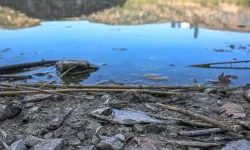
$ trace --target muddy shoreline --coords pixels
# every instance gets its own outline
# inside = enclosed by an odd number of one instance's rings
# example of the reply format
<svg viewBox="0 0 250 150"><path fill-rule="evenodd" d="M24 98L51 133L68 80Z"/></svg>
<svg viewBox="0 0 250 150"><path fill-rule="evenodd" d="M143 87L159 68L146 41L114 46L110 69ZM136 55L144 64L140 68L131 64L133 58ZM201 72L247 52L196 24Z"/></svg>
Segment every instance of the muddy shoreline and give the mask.
<svg viewBox="0 0 250 150"><path fill-rule="evenodd" d="M6 142L9 146L14 142L20 140L24 140L27 149L34 149L41 148L41 144L37 143L30 144L30 142L36 138L45 143L50 142L51 149L57 149L54 147L59 147L59 149L68 150L80 149L84 150L88 148L108 150L109 149L157 149L161 150L166 149L177 149L182 150L191 149L192 146L186 146L179 142L167 143L166 141L173 141L206 142L218 144L220 146L212 146L208 148L200 147L196 149L209 149L218 150L225 146L228 142L243 139L249 139L249 132L245 125L239 132L233 134L229 132L222 132L196 136L181 136L179 132L206 129L210 127L200 127L188 124L180 123L180 120L206 123L183 114L156 106L156 103L166 104L194 112L222 122L230 126L238 125L239 121L250 122L249 116L250 112L249 107L249 102L246 95L250 87L213 88L186 90L179 89L171 90L162 89L159 91L178 92L182 95L170 95L164 96L144 94L137 93L136 90L128 90L128 92L118 94L101 92L75 92L70 94L78 97L65 96L50 94L31 94L8 97L0 97L1 106L2 110L11 103L19 102L21 111L17 114L0 122L0 128L7 133ZM151 123L138 123L131 125L124 125L95 117L89 114L94 110L108 107L121 110L131 110L159 116L165 117L165 124ZM234 119L230 116L224 117L219 114L217 109L221 106L228 103L233 103L242 107L246 116L242 119ZM118 142L116 137L124 139ZM42 145L43 150L46 144ZM147 146L148 142L151 146Z"/></svg>

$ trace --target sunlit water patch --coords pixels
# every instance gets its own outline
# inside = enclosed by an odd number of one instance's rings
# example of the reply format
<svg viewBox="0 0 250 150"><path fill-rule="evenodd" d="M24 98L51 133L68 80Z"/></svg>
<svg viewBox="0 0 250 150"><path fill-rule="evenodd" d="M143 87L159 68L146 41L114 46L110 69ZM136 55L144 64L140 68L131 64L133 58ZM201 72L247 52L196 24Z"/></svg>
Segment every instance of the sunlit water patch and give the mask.
<svg viewBox="0 0 250 150"><path fill-rule="evenodd" d="M11 49L7 51L0 52L1 57L0 61L1 65L5 65L26 62L39 61L43 59L48 60L68 59L87 60L92 63L100 66L99 70L93 73L86 79L80 78L74 82L86 84L95 84L107 80L112 80L121 82L127 84L142 84L165 85L182 85L203 84L206 79L217 79L217 76L222 73L239 76L238 80L232 80L232 85L244 85L249 82L250 75L249 70L237 69L207 69L187 67L188 65L215 62L242 60L248 60L250 49L250 33L244 33L219 31L193 27L187 23L168 23L144 25L118 25L116 26L93 23L86 21L57 21L53 22L44 22L39 26L24 29L14 30L0 30L0 50ZM144 78L148 74L155 74L161 77L167 78L167 80L161 80L157 81ZM55 69L51 68L47 68L39 71L50 71L55 73ZM241 67L249 67L250 65L242 63ZM219 52L214 49L221 49L229 51ZM36 82L41 79L36 78L29 81ZM192 78L197 78L198 82L194 83ZM234 45L234 49L229 47L230 43Z"/></svg>

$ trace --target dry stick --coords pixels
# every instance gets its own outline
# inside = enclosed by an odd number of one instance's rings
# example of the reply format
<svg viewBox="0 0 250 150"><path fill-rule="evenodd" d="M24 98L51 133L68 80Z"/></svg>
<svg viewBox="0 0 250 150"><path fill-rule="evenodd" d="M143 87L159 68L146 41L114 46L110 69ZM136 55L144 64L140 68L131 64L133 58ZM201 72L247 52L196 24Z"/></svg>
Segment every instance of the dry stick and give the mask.
<svg viewBox="0 0 250 150"><path fill-rule="evenodd" d="M105 89L193 89L198 89L215 88L222 88L222 86L148 86L144 85L140 86L115 86L97 85L69 85L53 84L49 84L45 86L47 87L54 88L66 88L64 87L71 88L88 88ZM16 85L31 87L40 87L44 85L45 84L18 84ZM225 88L224 86L223 88Z"/></svg>
<svg viewBox="0 0 250 150"><path fill-rule="evenodd" d="M210 128L212 129L199 130L187 131L183 131L179 132L179 135L184 136L193 136L204 135L212 133L223 132L221 128Z"/></svg>
<svg viewBox="0 0 250 150"><path fill-rule="evenodd" d="M70 71L76 67L73 67L69 69L56 78L53 80L45 84L44 84L38 88L40 89L44 87L45 87L58 79L63 77L65 75Z"/></svg>
<svg viewBox="0 0 250 150"><path fill-rule="evenodd" d="M214 126L210 124L197 122L184 120L179 120L175 123L178 125L192 126L197 127L212 127Z"/></svg>
<svg viewBox="0 0 250 150"><path fill-rule="evenodd" d="M73 92L101 92L118 93L122 93L128 91L125 89L66 89L48 90L42 90L34 88L32 88L31 91L12 91L0 92L0 96L7 96L23 94L31 94L43 92L43 93L58 94L66 93ZM181 95L180 93L170 92L153 91L147 90L136 90L137 92L147 94L164 95ZM58 92L62 92L63 93L58 93ZM68 96L70 95L66 95L64 96ZM2 85L1 83L0 85Z"/></svg>
<svg viewBox="0 0 250 150"><path fill-rule="evenodd" d="M76 98L76 96L69 95L67 94L59 93L55 91L42 90L40 89L29 87L21 86L17 86L12 84L0 83L1 86L4 86L13 87L13 86L18 88L22 88L30 90L36 90L32 92L35 93L41 93L39 92L44 93L55 94L64 96L68 96ZM23 94L21 93L23 92L31 92L29 91L6 91L6 93L14 93L12 92L17 93L13 95ZM12 94L6 94L8 95L4 95L7 96Z"/></svg>
<svg viewBox="0 0 250 150"><path fill-rule="evenodd" d="M179 141L173 140L169 140L165 142L172 144L176 144L189 147L199 147L206 148L210 147L219 146L222 144L218 143L214 143L200 142L186 141Z"/></svg>
<svg viewBox="0 0 250 150"><path fill-rule="evenodd" d="M220 128L224 131L225 130L227 130L235 132L234 128L218 121L213 119L211 119L205 116L198 114L194 113L190 111L175 107L167 105L161 104L162 103L158 103L155 105L161 106L169 110L175 111L186 115L188 116L195 117L193 118L198 119L206 122Z"/></svg>

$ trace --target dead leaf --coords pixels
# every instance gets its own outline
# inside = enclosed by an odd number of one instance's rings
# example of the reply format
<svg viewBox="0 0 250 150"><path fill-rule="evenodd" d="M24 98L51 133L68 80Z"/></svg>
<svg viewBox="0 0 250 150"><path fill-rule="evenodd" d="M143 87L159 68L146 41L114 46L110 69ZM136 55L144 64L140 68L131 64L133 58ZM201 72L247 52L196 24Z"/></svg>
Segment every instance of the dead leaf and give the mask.
<svg viewBox="0 0 250 150"><path fill-rule="evenodd" d="M224 75L224 73L222 73L222 74L218 76L219 84L224 86L228 86L229 83L231 83L231 79L230 81L231 76L229 75Z"/></svg>
<svg viewBox="0 0 250 150"><path fill-rule="evenodd" d="M246 117L246 114L244 113L244 109L239 105L233 103L229 103L224 105L220 107L219 106L219 111L220 115L233 118L238 119L242 119Z"/></svg>

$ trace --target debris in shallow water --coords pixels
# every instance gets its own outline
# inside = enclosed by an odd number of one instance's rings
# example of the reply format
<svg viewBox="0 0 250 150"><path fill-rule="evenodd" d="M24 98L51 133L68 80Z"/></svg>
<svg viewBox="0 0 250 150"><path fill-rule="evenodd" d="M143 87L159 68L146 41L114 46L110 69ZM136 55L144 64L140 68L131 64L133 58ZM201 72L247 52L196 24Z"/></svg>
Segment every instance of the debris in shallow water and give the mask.
<svg viewBox="0 0 250 150"><path fill-rule="evenodd" d="M127 125L133 125L139 123L156 123L165 124L165 121L156 119L154 119L145 114L141 112L125 110L121 110L115 109L108 107L106 108L104 108L93 111L91 114L92 115L98 118L110 121L114 122L112 123L117 123Z"/></svg>
<svg viewBox="0 0 250 150"><path fill-rule="evenodd" d="M0 51L1 52L7 52L11 50L10 48L6 48Z"/></svg>
<svg viewBox="0 0 250 150"><path fill-rule="evenodd" d="M166 77L160 77L160 75L158 74L147 74L142 76L144 77L142 78L145 78L149 80L156 81L154 82L163 81L168 81L168 78Z"/></svg>
<svg viewBox="0 0 250 150"><path fill-rule="evenodd" d="M192 78L192 81L195 83L199 82L198 81L198 79L196 78Z"/></svg>
<svg viewBox="0 0 250 150"><path fill-rule="evenodd" d="M231 44L228 46L232 49L235 49L235 45Z"/></svg>
<svg viewBox="0 0 250 150"><path fill-rule="evenodd" d="M107 80L109 81L102 81L96 84L99 85L126 85L124 83L112 80Z"/></svg>
<svg viewBox="0 0 250 150"><path fill-rule="evenodd" d="M228 50L220 49L214 49L215 52L232 52L232 50Z"/></svg>
<svg viewBox="0 0 250 150"><path fill-rule="evenodd" d="M111 48L114 50L126 51L128 49L126 48Z"/></svg>
<svg viewBox="0 0 250 150"><path fill-rule="evenodd" d="M233 118L238 119L242 119L246 117L246 114L244 113L244 109L240 106L236 104L232 103L227 103L229 104L226 104L220 107L219 108L218 110L221 116L224 116Z"/></svg>
<svg viewBox="0 0 250 150"><path fill-rule="evenodd" d="M237 49L244 50L242 49L247 49L247 47L243 46L239 46L239 48Z"/></svg>
<svg viewBox="0 0 250 150"><path fill-rule="evenodd" d="M91 64L87 61L75 60L62 60L64 61L60 61L56 62L56 67L57 71L61 72L62 73L66 72L67 71L72 68L73 68L68 74L76 72L82 72L80 71L86 72L84 71L89 72L90 72L98 70L99 68L98 66Z"/></svg>

